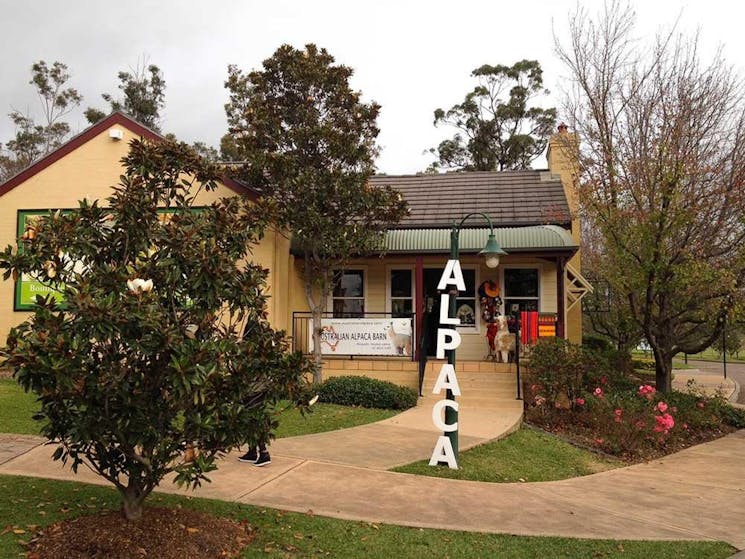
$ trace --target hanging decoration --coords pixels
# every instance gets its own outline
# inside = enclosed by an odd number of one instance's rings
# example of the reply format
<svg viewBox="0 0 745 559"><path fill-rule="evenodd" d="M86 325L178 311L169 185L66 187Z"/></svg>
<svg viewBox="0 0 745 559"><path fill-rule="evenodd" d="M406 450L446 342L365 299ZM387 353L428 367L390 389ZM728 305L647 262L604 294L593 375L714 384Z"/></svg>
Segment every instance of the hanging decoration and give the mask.
<svg viewBox="0 0 745 559"><path fill-rule="evenodd" d="M496 351L495 340L498 330L497 318L501 314L502 300L500 296L500 289L497 283L492 280L486 280L479 285L478 292L481 310L481 317L487 326L486 335L489 346L489 357L494 356Z"/></svg>

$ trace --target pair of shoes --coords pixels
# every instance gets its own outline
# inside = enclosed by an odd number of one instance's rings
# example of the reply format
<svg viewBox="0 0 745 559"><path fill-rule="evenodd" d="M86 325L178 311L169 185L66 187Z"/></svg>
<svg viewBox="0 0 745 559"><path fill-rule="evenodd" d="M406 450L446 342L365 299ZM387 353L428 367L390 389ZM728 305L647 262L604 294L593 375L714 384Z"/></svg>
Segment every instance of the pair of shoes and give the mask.
<svg viewBox="0 0 745 559"><path fill-rule="evenodd" d="M248 452L238 458L238 462L252 463L256 463L259 457L256 448L249 448Z"/></svg>
<svg viewBox="0 0 745 559"><path fill-rule="evenodd" d="M267 452L261 452L259 455L258 459L254 462L254 465L259 467L267 465L271 463L271 459L269 453Z"/></svg>

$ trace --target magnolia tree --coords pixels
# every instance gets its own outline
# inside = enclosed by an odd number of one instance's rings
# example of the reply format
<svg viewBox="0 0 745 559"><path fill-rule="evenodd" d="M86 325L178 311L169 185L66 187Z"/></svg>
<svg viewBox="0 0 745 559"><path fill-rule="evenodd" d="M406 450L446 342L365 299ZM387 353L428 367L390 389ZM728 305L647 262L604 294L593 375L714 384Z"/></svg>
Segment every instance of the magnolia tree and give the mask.
<svg viewBox="0 0 745 559"><path fill-rule="evenodd" d="M380 107L375 103L364 103L348 83L353 71L345 66L334 64L334 58L326 51L311 44L301 51L285 44L263 63L263 69L246 74L231 65L226 86L230 92L230 101L226 106L231 137L230 148L232 156L248 163L241 172L244 180L261 189L264 198L275 201L277 224L291 233L295 251L302 259L306 297L314 320L313 336L317 383L322 380L321 319L335 281L351 258L382 249L382 234L388 226L399 221L405 215L407 206L401 195L390 187L373 188L367 182L373 173L378 130L376 120Z"/></svg>
<svg viewBox="0 0 745 559"><path fill-rule="evenodd" d="M129 155L122 161L127 169L105 205L83 199L75 212L52 212L25 233L19 247L7 247L0 255L5 279L28 273L62 292L63 304L39 296L32 318L11 330L3 356L21 385L39 395L42 433L58 446L53 457L70 463L74 472L83 464L114 484L123 498L123 509L127 519L140 518L145 497L172 471L178 483L197 487L216 466L216 458L239 445L266 439L274 427L273 404L284 397L307 406L306 375L310 366L301 355L288 353L283 333L274 331L267 323L263 290L266 270L249 262L251 245L260 239L268 212L234 196L205 207L193 207L198 191L216 189L216 171L182 143L133 141Z"/></svg>

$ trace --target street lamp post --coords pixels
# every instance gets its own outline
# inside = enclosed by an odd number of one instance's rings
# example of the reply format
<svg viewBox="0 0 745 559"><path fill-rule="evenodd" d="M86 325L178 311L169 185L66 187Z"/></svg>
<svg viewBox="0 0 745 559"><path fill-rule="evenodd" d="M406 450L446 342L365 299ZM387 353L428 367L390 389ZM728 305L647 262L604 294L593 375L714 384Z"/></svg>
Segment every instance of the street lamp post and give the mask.
<svg viewBox="0 0 745 559"><path fill-rule="evenodd" d="M465 215L457 225L454 223L451 233L450 260L459 260L459 231L467 219L473 216L481 216L487 221L490 231L486 245L478 254L485 256L485 265L490 268L496 268L499 263L499 257L507 254L500 246L496 239L491 219L485 213L476 212ZM456 461L458 456L458 430L444 432L450 441ZM445 410L445 423L449 425L457 423L458 419L458 412L455 408L448 406ZM449 309L448 316L452 318L456 316L456 304L457 290L449 297ZM448 362L455 370L456 354L456 349L448 350ZM455 396L449 387L446 393L447 399L455 401Z"/></svg>

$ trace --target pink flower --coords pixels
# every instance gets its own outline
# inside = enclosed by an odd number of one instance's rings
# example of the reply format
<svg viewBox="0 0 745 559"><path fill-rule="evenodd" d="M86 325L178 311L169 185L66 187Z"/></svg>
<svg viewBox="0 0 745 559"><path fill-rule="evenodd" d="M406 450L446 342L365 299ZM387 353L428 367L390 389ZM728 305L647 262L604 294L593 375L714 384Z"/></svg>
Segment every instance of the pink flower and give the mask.
<svg viewBox="0 0 745 559"><path fill-rule="evenodd" d="M641 385L638 391L638 395L647 399L651 400L656 391L656 389L650 385Z"/></svg>
<svg viewBox="0 0 745 559"><path fill-rule="evenodd" d="M602 445L604 443L604 439L602 438L597 438L596 437L595 442L598 445Z"/></svg>
<svg viewBox="0 0 745 559"><path fill-rule="evenodd" d="M659 412L663 413L667 411L668 407L668 406L665 402L661 401L657 403L656 408Z"/></svg>
<svg viewBox="0 0 745 559"><path fill-rule="evenodd" d="M682 427L684 430L688 430L688 424L683 422Z"/></svg>
<svg viewBox="0 0 745 559"><path fill-rule="evenodd" d="M595 396L599 398L603 398L603 390L599 387L597 387L593 392Z"/></svg>
<svg viewBox="0 0 745 559"><path fill-rule="evenodd" d="M697 406L699 409L703 409L705 406L705 402L703 401L699 401L698 403L697 401Z"/></svg>
<svg viewBox="0 0 745 559"><path fill-rule="evenodd" d="M534 402L536 406L541 406L546 402L546 398L542 396L538 395L534 397Z"/></svg>
<svg viewBox="0 0 745 559"><path fill-rule="evenodd" d="M623 412L622 409L615 409L614 413L615 415L614 421L618 423L620 423L622 420L622 416Z"/></svg>
<svg viewBox="0 0 745 559"><path fill-rule="evenodd" d="M608 377L604 375L600 377L599 381L602 386L606 385L608 380L607 378Z"/></svg>
<svg viewBox="0 0 745 559"><path fill-rule="evenodd" d="M581 406L583 406L585 403L585 399L580 397L579 397L575 399L575 401L576 405Z"/></svg>
<svg viewBox="0 0 745 559"><path fill-rule="evenodd" d="M666 434L675 424L673 417L669 413L665 413L660 416L655 416L656 425L654 428L654 432L662 432Z"/></svg>

